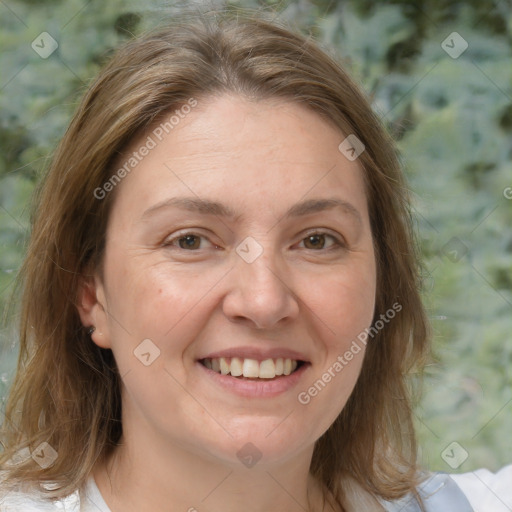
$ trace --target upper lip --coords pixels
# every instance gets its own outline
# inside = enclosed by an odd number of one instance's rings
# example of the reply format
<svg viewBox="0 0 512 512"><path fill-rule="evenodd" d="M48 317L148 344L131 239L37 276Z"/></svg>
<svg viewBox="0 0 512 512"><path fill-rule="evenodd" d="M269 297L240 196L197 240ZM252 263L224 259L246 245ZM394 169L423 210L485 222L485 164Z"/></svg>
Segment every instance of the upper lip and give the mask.
<svg viewBox="0 0 512 512"><path fill-rule="evenodd" d="M260 347L242 346L240 347L234 347L209 353L199 358L199 360L205 359L230 358L236 357L244 359L253 359L259 361L263 361L267 359L275 359L280 358L308 362L307 357L303 354L296 351L277 347L269 349L263 349Z"/></svg>

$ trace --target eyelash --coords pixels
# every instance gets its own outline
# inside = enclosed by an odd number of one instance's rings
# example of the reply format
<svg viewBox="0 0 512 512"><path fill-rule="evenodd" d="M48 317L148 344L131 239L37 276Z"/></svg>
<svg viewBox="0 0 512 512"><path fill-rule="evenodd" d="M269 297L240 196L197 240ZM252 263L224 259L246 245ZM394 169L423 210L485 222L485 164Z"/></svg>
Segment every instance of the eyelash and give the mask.
<svg viewBox="0 0 512 512"><path fill-rule="evenodd" d="M176 242L187 237L188 236L192 236L203 239L208 240L206 236L196 233L187 231L187 232L180 233L176 236L164 242L164 247L173 247L180 250L186 251L187 250L180 247L178 247L173 245L173 242ZM191 251L187 251L190 252L196 252L193 250ZM211 244L216 247L218 247L214 244Z"/></svg>
<svg viewBox="0 0 512 512"><path fill-rule="evenodd" d="M333 240L333 244L329 247L320 249L315 251L314 249L305 249L310 250L314 252L329 251L343 249L347 248L345 241L330 233L330 232L318 230L319 231L312 231L308 233L301 239L300 243L304 242L307 239L313 236L324 236Z"/></svg>
<svg viewBox="0 0 512 512"><path fill-rule="evenodd" d="M345 241L326 231L319 230L315 231L312 231L306 234L299 242L302 243L311 236L324 236L333 240L333 243L329 247L316 250L314 249L304 249L314 252L325 252L334 250L345 249L348 247ZM176 236L164 242L164 247L168 247L190 252L195 252L201 249L189 250L174 245L174 243L188 236L192 236L207 240L209 239L205 236L197 233L187 231L187 232L180 233ZM219 247L211 242L210 242L215 247Z"/></svg>

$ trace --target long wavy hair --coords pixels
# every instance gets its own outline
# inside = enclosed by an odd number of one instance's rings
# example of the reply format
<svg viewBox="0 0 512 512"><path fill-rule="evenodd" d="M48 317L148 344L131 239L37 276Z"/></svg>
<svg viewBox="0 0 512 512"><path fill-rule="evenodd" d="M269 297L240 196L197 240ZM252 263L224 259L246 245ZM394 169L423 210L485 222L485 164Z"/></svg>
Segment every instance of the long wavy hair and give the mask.
<svg viewBox="0 0 512 512"><path fill-rule="evenodd" d="M409 198L395 147L359 88L341 66L311 39L261 16L220 13L183 17L121 46L87 91L55 153L38 193L29 247L21 273L22 292L19 361L7 404L1 438L4 449L0 457L0 467L9 482L55 483L48 497L64 497L84 484L95 464L112 453L122 436L120 378L112 352L95 346L80 321L76 305L80 282L88 269L101 267L107 223L114 193L99 201L93 192L111 178L115 161L131 141L166 113L182 106L189 100L228 92L255 99L280 98L303 105L329 121L340 131L340 138L354 133L366 147L359 160L363 170L377 264L377 291L374 322L398 301L403 310L368 344L360 376L344 409L315 446L310 470L344 509L343 481L349 477L374 496L392 500L414 491L419 479L408 376L413 368L422 368L430 333L421 299L418 256L413 234ZM59 454L53 465L43 468L18 454L35 448L47 441Z"/></svg>

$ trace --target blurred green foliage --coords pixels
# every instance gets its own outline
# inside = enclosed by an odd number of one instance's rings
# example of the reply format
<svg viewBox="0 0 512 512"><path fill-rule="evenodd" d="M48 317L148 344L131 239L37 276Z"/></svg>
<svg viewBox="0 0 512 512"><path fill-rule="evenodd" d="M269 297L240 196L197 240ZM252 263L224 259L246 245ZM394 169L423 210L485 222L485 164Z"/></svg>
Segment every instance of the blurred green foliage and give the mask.
<svg viewBox="0 0 512 512"><path fill-rule="evenodd" d="M510 0L463 2L436 0L259 2L247 0L238 2L208 2L213 6L273 9L299 29L317 36L331 54L333 49L371 97L376 111L398 142L415 202L414 206L425 267L424 296L433 325L436 363L428 367L422 399L416 410L424 464L431 469L453 471L441 456L445 447L456 440L469 454L457 472L484 466L494 470L512 460L512 375L512 201L504 196L512 185L512 8ZM31 194L83 91L115 47L122 41L172 15L175 7L173 3L85 0L8 0L0 3L0 308L5 309L27 243ZM0 332L0 398L4 398L16 365L16 307L7 310ZM30 45L46 31L60 44L51 56L43 60ZM441 46L454 47L453 32L460 34L469 46L459 58L452 58Z"/></svg>

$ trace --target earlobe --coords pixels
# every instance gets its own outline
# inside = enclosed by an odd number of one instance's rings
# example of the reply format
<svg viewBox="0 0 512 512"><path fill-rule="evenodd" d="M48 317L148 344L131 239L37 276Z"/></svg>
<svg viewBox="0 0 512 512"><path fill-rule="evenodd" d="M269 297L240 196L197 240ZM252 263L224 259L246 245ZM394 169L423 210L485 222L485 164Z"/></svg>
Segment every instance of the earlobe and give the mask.
<svg viewBox="0 0 512 512"><path fill-rule="evenodd" d="M102 283L97 276L90 276L81 278L77 299L77 308L81 321L94 343L102 348L110 348L110 340L108 334L108 320L106 311L104 306L105 302L105 296Z"/></svg>

